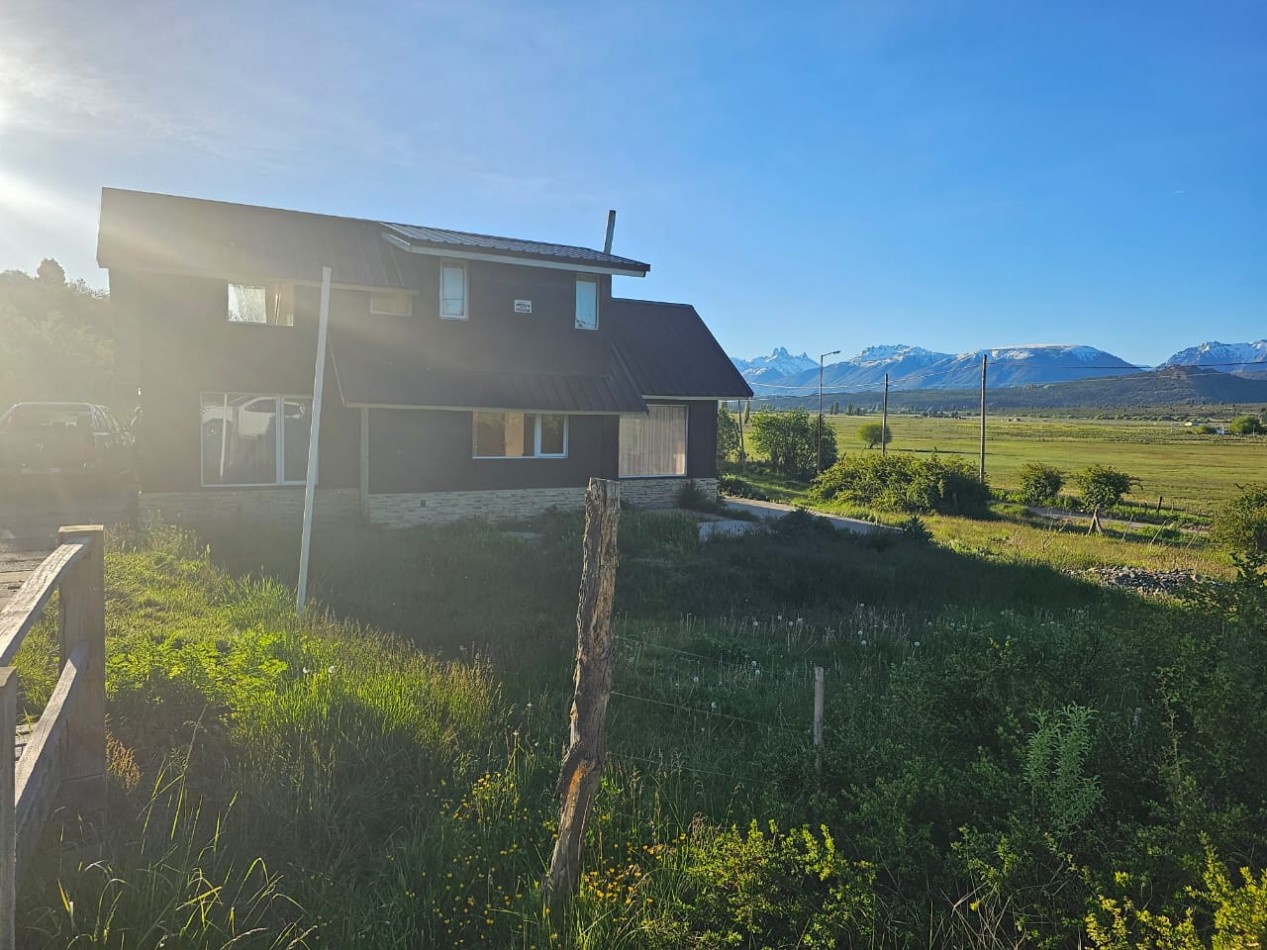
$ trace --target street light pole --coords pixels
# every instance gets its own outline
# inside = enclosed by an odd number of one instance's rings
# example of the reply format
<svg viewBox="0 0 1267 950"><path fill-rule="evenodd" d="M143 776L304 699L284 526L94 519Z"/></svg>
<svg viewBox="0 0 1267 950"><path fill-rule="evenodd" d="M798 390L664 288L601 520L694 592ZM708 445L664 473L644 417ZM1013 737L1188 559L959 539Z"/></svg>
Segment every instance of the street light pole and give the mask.
<svg viewBox="0 0 1267 950"><path fill-rule="evenodd" d="M826 356L837 355L842 351L836 350L820 354L820 367L818 393L819 401L816 444L817 448L817 456L816 471L822 473L822 439L823 417L823 387L824 361Z"/></svg>

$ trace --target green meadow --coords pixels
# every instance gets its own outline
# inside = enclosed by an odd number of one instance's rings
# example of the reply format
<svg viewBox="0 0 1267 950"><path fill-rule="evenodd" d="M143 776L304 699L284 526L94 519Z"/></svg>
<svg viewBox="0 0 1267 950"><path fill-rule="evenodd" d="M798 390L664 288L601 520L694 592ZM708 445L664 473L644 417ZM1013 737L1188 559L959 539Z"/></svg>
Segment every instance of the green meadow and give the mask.
<svg viewBox="0 0 1267 950"><path fill-rule="evenodd" d="M929 515L920 529L857 537L796 512L761 534L701 543L695 514L622 512L616 610L617 664L608 720L609 758L588 830L580 893L552 902L541 890L557 815L555 789L571 697L582 518L554 514L508 531L474 522L434 530L316 534L310 587L320 602L301 619L293 611L297 537L258 526L234 526L197 536L165 528L113 539L107 558L110 799L105 823L54 822L19 897L19 946L270 948L329 947L1023 947L1186 948L1259 946L1267 931L1267 586L1234 568L1202 531L1150 523L1088 536L1082 528L1043 522L1002 500L981 520ZM1165 457L1229 462L1170 472L1175 500L1226 498L1238 478L1252 479L1259 445L1128 424L1070 423L1036 438L1034 424L998 422L991 476L1008 488L1004 458L1068 465L1108 459L1146 480L1166 474ZM1085 569L1126 564L1219 577L1177 599L1100 586ZM896 450L969 451L973 422L892 418ZM37 707L52 685L56 631L45 621L18 657L27 706ZM826 669L825 745L811 744L814 666ZM804 497L805 486L782 481L788 497Z"/></svg>
<svg viewBox="0 0 1267 950"><path fill-rule="evenodd" d="M1051 465L1071 473L1094 464L1110 465L1138 477L1142 484L1129 496L1136 502L1155 505L1160 495L1164 506L1207 518L1219 505L1235 494L1238 485L1263 479L1267 470L1267 438L1256 436L1224 436L1201 434L1180 422L1161 420L1073 420L1001 415L987 417L987 476L994 489L1019 488L1018 469L1028 461ZM980 418L945 418L890 414L891 451L962 455L975 463L979 456ZM865 450L856 433L863 423L879 421L879 416L826 416L835 429L841 453Z"/></svg>

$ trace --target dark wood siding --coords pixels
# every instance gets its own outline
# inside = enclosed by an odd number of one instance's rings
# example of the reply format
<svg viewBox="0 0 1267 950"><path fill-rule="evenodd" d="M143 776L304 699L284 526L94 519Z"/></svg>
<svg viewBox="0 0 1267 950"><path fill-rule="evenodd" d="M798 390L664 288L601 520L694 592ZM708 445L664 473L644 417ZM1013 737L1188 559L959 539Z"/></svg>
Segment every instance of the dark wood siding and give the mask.
<svg viewBox="0 0 1267 950"><path fill-rule="evenodd" d="M697 478L712 477L717 474L716 455L717 431L717 403L711 400L688 402L688 426L687 471L688 476Z"/></svg>
<svg viewBox="0 0 1267 950"><path fill-rule="evenodd" d="M586 486L590 477L615 477L617 465L618 416L569 416L568 454L567 458L473 459L472 413L451 411L374 409L369 410L370 494Z"/></svg>
<svg viewBox="0 0 1267 950"><path fill-rule="evenodd" d="M575 272L466 260L468 295L466 320L439 318L439 279L441 258L420 257L417 274L421 289L413 301L413 324L426 346L427 362L437 367L494 372L526 372L559 375L601 375L606 372L610 344L603 317L611 305L610 276L599 276L599 329L594 331L575 329ZM531 300L532 314L515 313L515 300ZM393 318L365 317L370 323L361 329L372 337L375 321ZM345 310L340 317L361 320L361 313Z"/></svg>
<svg viewBox="0 0 1267 950"><path fill-rule="evenodd" d="M312 394L316 348L318 291L314 288L296 288L295 327L230 324L227 320L226 281L212 279L128 274L121 279L112 271L110 284L123 290L123 299L115 302L135 315L139 341L142 422L139 444L142 490L148 492L187 491L201 488L200 397L203 391L298 395ZM327 364L322 429L320 484L324 487L356 487L359 479L359 412L341 407L332 368ZM360 295L342 291L335 295L335 305L350 307Z"/></svg>

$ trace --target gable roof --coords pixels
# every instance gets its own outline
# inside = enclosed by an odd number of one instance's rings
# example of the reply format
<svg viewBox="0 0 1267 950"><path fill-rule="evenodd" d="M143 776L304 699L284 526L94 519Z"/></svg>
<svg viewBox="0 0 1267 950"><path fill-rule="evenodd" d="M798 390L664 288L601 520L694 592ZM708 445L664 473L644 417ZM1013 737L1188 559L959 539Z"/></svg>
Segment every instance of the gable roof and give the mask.
<svg viewBox="0 0 1267 950"><path fill-rule="evenodd" d="M252 277L319 282L322 266L331 265L335 284L373 287L417 289L419 285L413 254L479 258L641 276L649 270L648 264L582 247L531 241L441 229L103 187L97 253L99 266L248 279Z"/></svg>
<svg viewBox="0 0 1267 950"><path fill-rule="evenodd" d="M692 305L613 298L604 318L612 333L617 352L631 374L643 397L710 398L747 398L753 396L752 390L717 342Z"/></svg>

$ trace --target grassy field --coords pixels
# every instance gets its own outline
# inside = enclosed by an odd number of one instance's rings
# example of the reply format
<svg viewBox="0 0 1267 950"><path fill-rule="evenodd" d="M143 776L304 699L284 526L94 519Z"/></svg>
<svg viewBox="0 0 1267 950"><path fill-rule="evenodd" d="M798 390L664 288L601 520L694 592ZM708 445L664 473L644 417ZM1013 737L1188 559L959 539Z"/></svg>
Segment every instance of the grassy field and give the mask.
<svg viewBox="0 0 1267 950"><path fill-rule="evenodd" d="M987 419L987 475L994 489L1019 488L1018 469L1027 462L1046 463L1070 473L1098 463L1112 466L1139 478L1142 483L1130 499L1153 506L1161 495L1165 504L1197 516L1207 516L1236 492L1236 485L1267 478L1267 438L1203 435L1174 422L1135 420L1071 420L1001 416ZM979 421L975 419L930 418L890 414L889 422L893 437L889 451L963 455L975 464L979 454ZM879 416L828 416L828 420L837 430L838 445L843 453L864 450L856 434L862 423L879 421Z"/></svg>
<svg viewBox="0 0 1267 950"><path fill-rule="evenodd" d="M107 558L111 801L105 828L54 827L18 902L21 947L695 947L1148 946L1149 926L1195 911L1197 948L1218 932L1233 947L1267 912L1267 882L1226 878L1225 865L1259 868L1267 834L1267 640L1259 620L1101 588L1000 540L1009 525L983 521L985 536L956 541L952 519L934 525L942 540L851 536L795 515L768 534L704 544L686 515L622 516L616 687L609 713L609 763L590 824L581 894L570 904L550 904L539 890L556 816L554 790L570 698L581 519L562 515L533 524L536 540L471 523L444 529L316 537L313 586L329 611L293 617L294 536L243 525L199 540L164 532L117 545ZM50 686L56 631L46 623L18 657L27 695L36 702ZM819 756L809 743L813 666L827 669L827 742ZM1107 552L1124 542L1089 538Z"/></svg>

